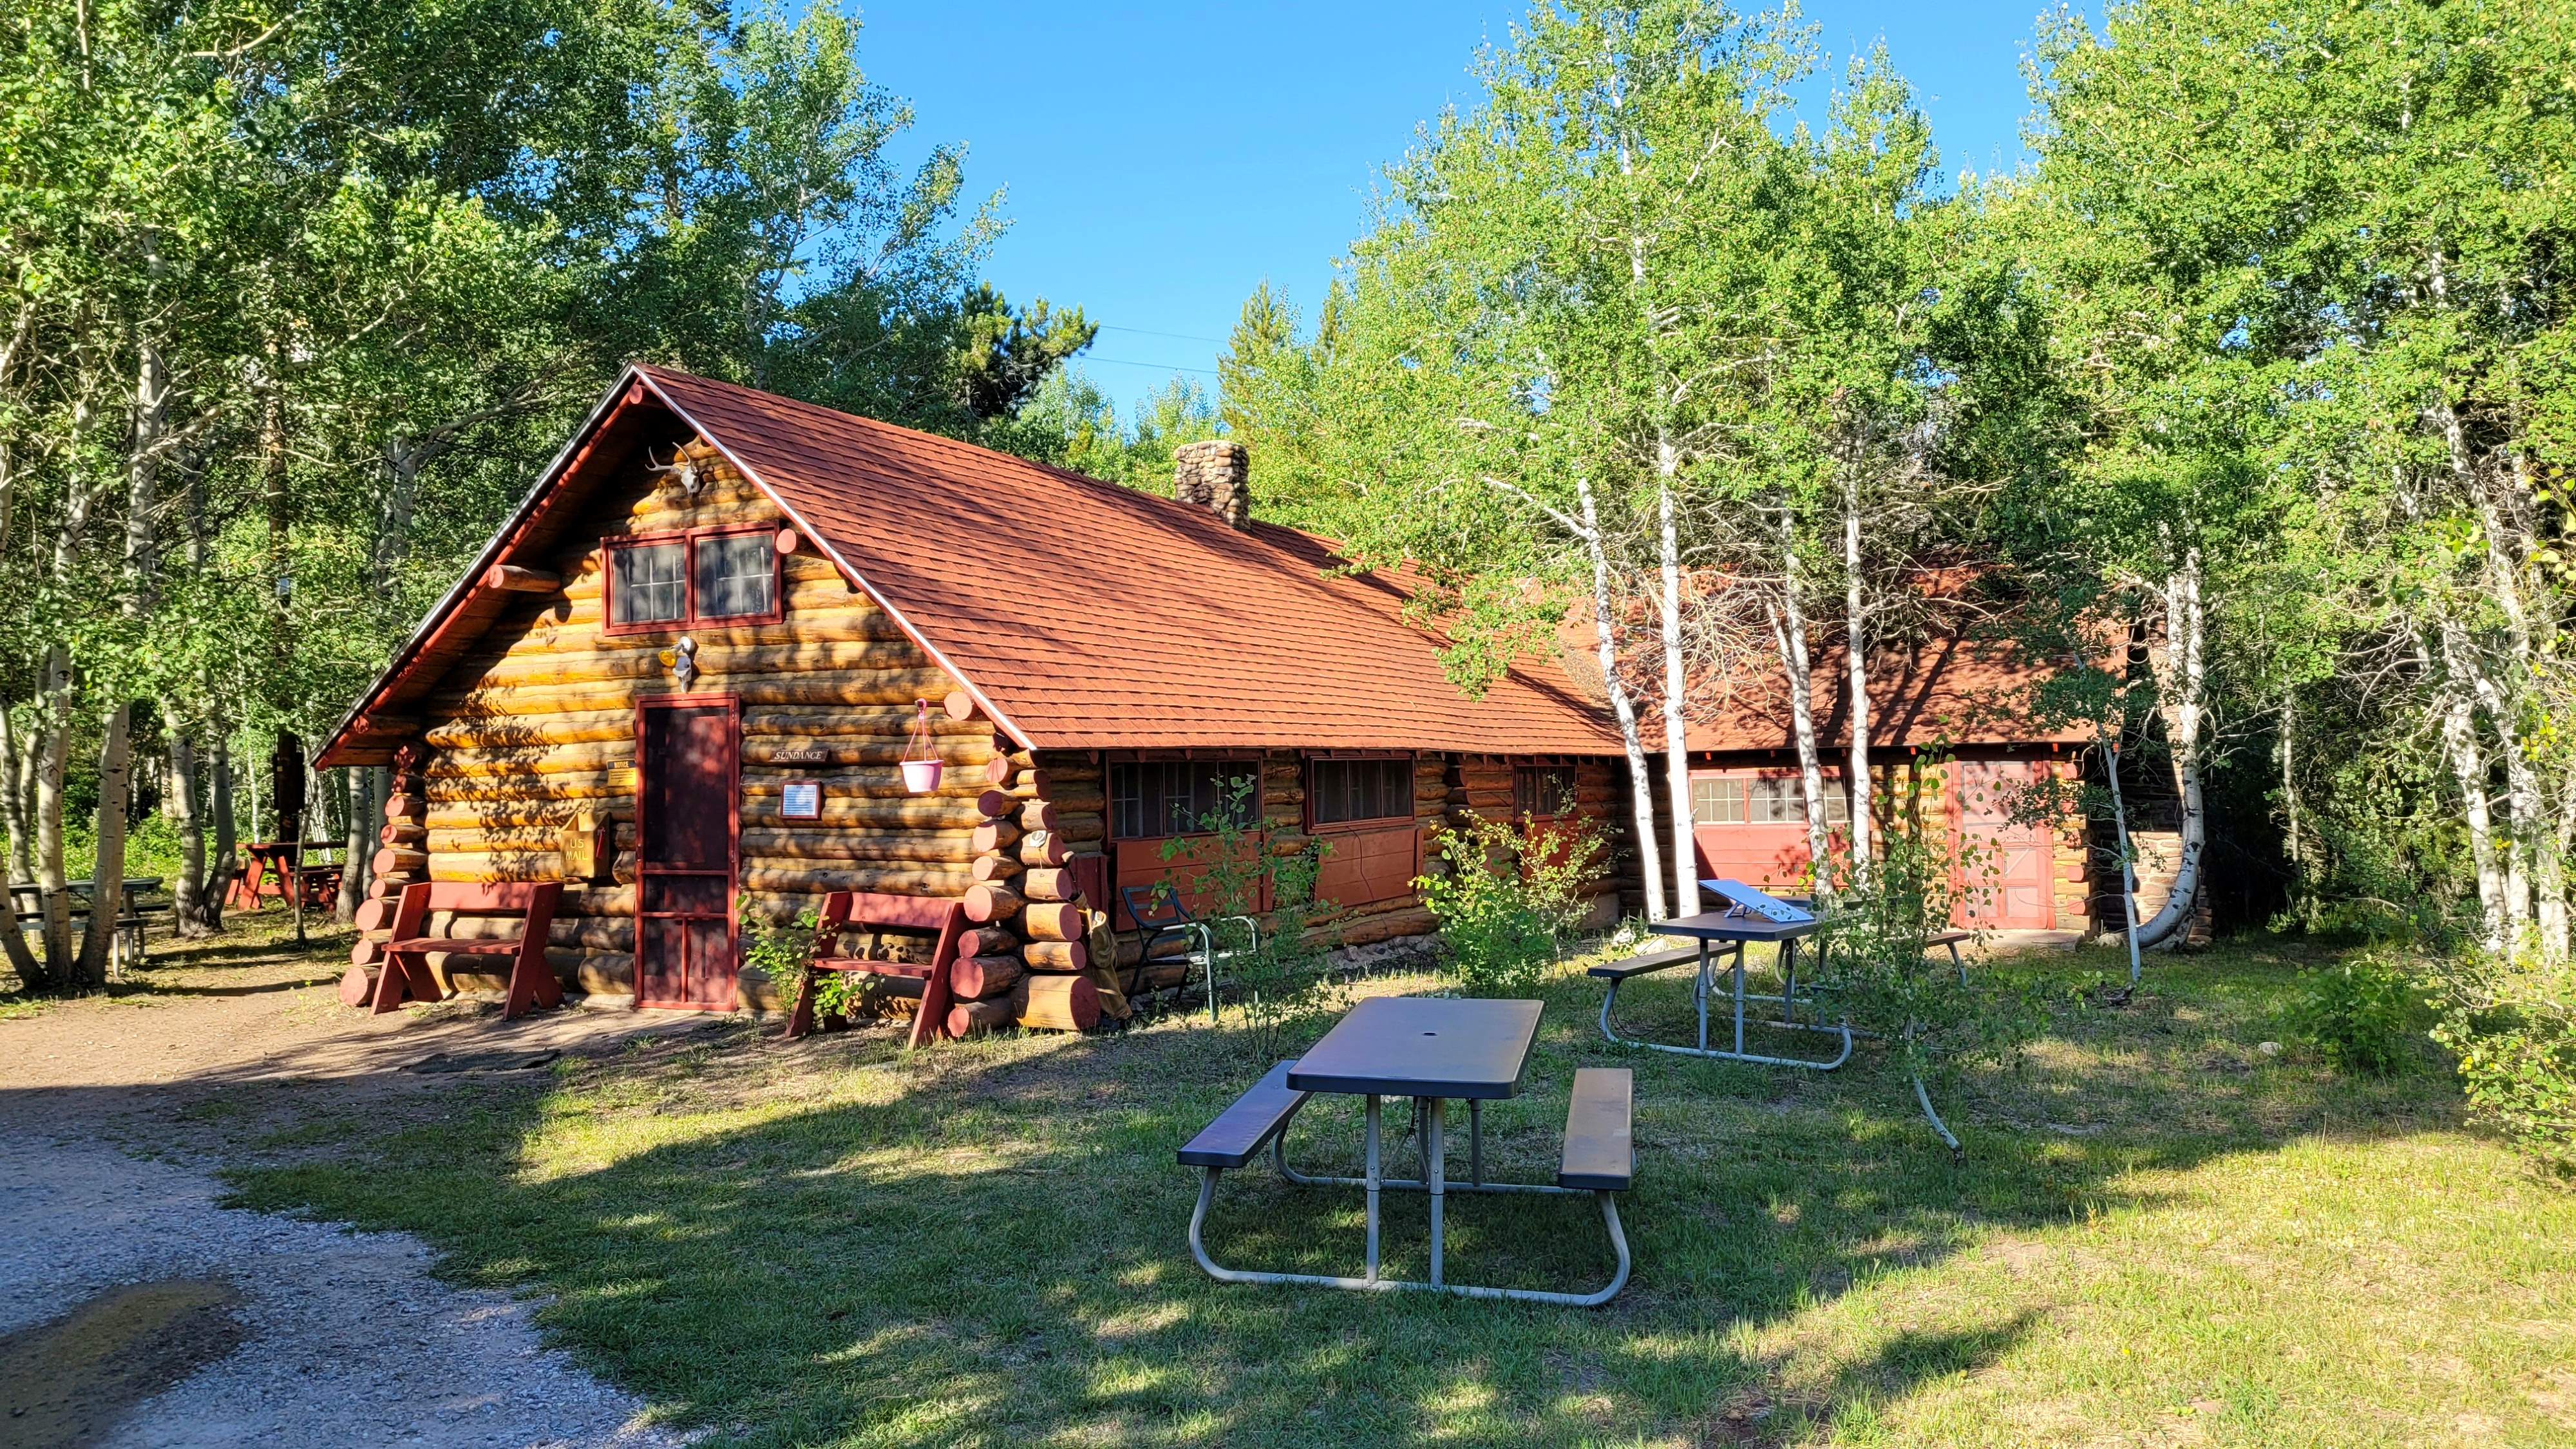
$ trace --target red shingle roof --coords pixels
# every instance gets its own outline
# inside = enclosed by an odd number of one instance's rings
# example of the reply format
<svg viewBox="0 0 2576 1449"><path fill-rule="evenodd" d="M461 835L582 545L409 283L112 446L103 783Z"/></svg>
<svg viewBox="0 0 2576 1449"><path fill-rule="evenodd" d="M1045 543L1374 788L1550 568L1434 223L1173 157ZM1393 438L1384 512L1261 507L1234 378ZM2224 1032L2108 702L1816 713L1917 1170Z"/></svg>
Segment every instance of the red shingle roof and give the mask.
<svg viewBox="0 0 2576 1449"><path fill-rule="evenodd" d="M1400 619L1405 594L1385 577L1331 575L1338 561L1328 542L1278 526L1232 530L1206 508L1156 497L959 442L665 369L637 367L646 385L779 501L1033 745L1056 748L1253 746L1605 754L1619 749L1599 710L1552 666L1525 666L1470 700L1441 674L1435 639Z"/></svg>
<svg viewBox="0 0 2576 1449"><path fill-rule="evenodd" d="M1875 746L1932 748L1966 745L2092 742L2092 730L2080 722L2038 723L2031 690L2051 672L2028 662L2021 646L2010 640L1953 633L1874 659L1869 682L1872 739ZM1688 726L1688 746L1693 751L1787 750L1795 746L1785 671L1773 668L1734 682L1732 691L1693 712L1709 716ZM1849 737L1848 685L1843 650L1835 646L1816 652L1811 678L1819 743L1830 749L1847 749ZM1715 695L1720 691L1702 684L1693 693Z"/></svg>

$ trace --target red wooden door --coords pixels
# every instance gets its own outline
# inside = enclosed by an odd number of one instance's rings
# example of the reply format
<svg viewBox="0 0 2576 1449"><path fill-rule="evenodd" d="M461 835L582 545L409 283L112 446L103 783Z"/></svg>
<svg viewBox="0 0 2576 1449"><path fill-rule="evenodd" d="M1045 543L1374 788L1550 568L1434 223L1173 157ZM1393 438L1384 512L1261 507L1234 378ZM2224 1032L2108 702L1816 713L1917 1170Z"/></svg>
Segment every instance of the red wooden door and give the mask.
<svg viewBox="0 0 2576 1449"><path fill-rule="evenodd" d="M729 697L677 697L643 702L639 707L638 884L636 995L638 1007L709 1011L732 1010L737 1003L738 970L734 936L734 895L738 826L738 704Z"/></svg>
<svg viewBox="0 0 2576 1449"><path fill-rule="evenodd" d="M1960 847L1960 897L1955 915L1960 925L1992 929L2052 929L2056 925L2051 877L2051 852L2047 831L2035 823L2015 822L2014 811L2046 766L2027 761L1961 761L1953 762L1955 811Z"/></svg>

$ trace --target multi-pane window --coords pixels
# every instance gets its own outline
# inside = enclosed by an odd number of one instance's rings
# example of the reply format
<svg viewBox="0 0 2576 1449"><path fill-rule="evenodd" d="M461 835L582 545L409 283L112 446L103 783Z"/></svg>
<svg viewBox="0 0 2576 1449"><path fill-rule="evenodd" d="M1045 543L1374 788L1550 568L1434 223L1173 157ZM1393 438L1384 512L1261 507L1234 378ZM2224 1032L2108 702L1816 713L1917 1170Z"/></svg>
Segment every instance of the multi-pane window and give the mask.
<svg viewBox="0 0 2576 1449"><path fill-rule="evenodd" d="M1393 818L1410 818L1413 814L1413 762L1409 759L1318 759L1310 762L1309 801L1313 823L1323 825Z"/></svg>
<svg viewBox="0 0 2576 1449"><path fill-rule="evenodd" d="M1556 818L1576 814L1576 771L1570 766L1518 766L1514 774L1514 817Z"/></svg>
<svg viewBox="0 0 2576 1449"><path fill-rule="evenodd" d="M779 618L779 563L769 531L736 529L699 531L638 541L611 541L607 553L610 576L608 624L612 631L694 621L767 621Z"/></svg>
<svg viewBox="0 0 2576 1449"><path fill-rule="evenodd" d="M1135 840L1204 833L1229 820L1236 828L1253 829L1259 818L1259 801L1254 766L1248 761L1171 760L1113 763L1109 769L1111 828L1117 840Z"/></svg>
<svg viewBox="0 0 2576 1449"><path fill-rule="evenodd" d="M1692 780L1692 812L1694 824L1803 824L1806 820L1803 788L1797 777L1777 777L1754 779L1700 777ZM1828 825L1847 825L1849 820L1849 799L1837 781L1825 782L1825 814Z"/></svg>
<svg viewBox="0 0 2576 1449"><path fill-rule="evenodd" d="M697 617L709 619L767 615L775 611L778 569L774 544L766 532L708 535L694 540Z"/></svg>
<svg viewBox="0 0 2576 1449"><path fill-rule="evenodd" d="M1693 823L1699 825L1740 824L1746 821L1746 781L1734 779L1702 778L1691 781Z"/></svg>
<svg viewBox="0 0 2576 1449"><path fill-rule="evenodd" d="M674 541L613 546L608 553L613 573L611 588L612 611L610 621L614 626L675 621L687 618L686 541Z"/></svg>

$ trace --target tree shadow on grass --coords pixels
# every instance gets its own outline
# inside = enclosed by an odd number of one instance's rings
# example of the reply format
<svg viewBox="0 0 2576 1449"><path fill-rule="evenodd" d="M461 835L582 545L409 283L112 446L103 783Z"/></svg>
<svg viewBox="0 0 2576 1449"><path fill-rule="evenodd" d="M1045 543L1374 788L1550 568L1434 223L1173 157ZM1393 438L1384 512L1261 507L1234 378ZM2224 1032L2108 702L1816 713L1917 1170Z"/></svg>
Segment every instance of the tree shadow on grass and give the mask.
<svg viewBox="0 0 2576 1449"><path fill-rule="evenodd" d="M245 1201L423 1233L463 1277L551 1294L541 1317L562 1343L675 1414L745 1443L950 1444L1052 1442L1326 1445L1426 1440L1553 1445L1679 1436L1695 1442L1784 1442L1996 1361L2033 1329L2029 1315L1967 1306L1968 1325L1902 1330L1790 1388L1757 1339L1875 1276L1938 1263L1998 1229L2040 1228L2148 1199L2116 1178L2280 1140L2261 1122L2218 1133L2116 1129L2091 1139L1962 1123L1970 1150L1953 1157L1912 1114L1901 1085L1865 1060L1829 1079L1613 1048L1594 1034L1585 988L1558 985L1521 1096L1487 1110L1487 1172L1496 1179L1550 1180L1573 1069L1608 1062L1637 1070L1640 1175L1621 1205L1638 1264L1632 1286L1604 1311L1212 1283L1188 1259L1183 1234L1198 1180L1171 1152L1268 1064L1241 1031L1203 1028L958 1046L906 1060L882 1033L819 1048L838 1085L762 1086L756 1075L791 1051L737 1035L619 1066L586 1066L535 1092L493 1082L386 1137L378 1154L250 1168L235 1175ZM1560 1289L1597 1285L1611 1268L1597 1213L1586 1199L1454 1198L1449 1220L1452 1279ZM1294 1187L1257 1168L1226 1175L1208 1233L1221 1262L1292 1271L1355 1272L1362 1253L1358 1192ZM1299 1166L1346 1171L1357 1158L1357 1103L1319 1097L1293 1134ZM1386 1270L1422 1277L1428 1229L1418 1193L1387 1199ZM2154 1068L2146 1050L2107 1054L2102 1094ZM2395 1133L2421 1124L2397 1112L2352 1125Z"/></svg>

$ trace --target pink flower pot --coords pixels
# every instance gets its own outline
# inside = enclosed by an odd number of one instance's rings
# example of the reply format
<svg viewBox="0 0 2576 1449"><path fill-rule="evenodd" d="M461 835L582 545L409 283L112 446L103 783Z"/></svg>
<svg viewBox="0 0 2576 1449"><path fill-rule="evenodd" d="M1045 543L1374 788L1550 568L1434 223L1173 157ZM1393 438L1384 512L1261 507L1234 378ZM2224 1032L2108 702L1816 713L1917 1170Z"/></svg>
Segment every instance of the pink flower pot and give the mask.
<svg viewBox="0 0 2576 1449"><path fill-rule="evenodd" d="M907 790L916 794L931 793L939 788L944 772L944 763L936 759L902 761L901 768Z"/></svg>

